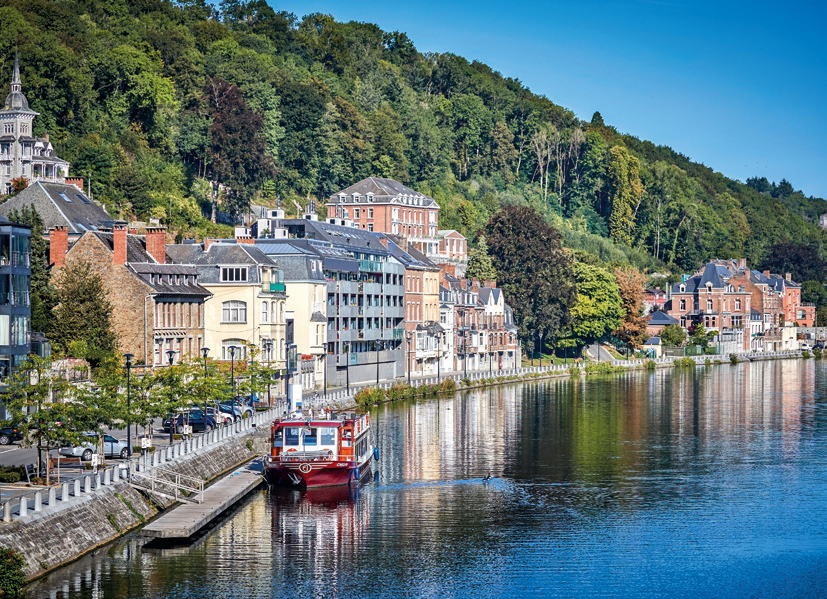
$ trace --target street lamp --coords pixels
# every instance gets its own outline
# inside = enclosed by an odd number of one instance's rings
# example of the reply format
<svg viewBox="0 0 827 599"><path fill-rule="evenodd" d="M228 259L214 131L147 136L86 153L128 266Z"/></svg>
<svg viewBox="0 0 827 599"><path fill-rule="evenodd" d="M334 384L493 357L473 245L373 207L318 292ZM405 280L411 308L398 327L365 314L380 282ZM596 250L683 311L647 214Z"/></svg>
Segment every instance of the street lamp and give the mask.
<svg viewBox="0 0 827 599"><path fill-rule="evenodd" d="M543 355L542 352L543 348L542 341L544 335L543 331L538 332L540 347L540 367L542 367L542 359ZM553 356L552 359L553 361Z"/></svg>
<svg viewBox="0 0 827 599"><path fill-rule="evenodd" d="M437 345L437 358L438 380L439 384L441 373L441 348L442 338L445 332L441 332L436 335Z"/></svg>
<svg viewBox="0 0 827 599"><path fill-rule="evenodd" d="M204 417L205 427L206 429L207 407L207 387L206 387L208 375L207 362L207 357L210 350L206 347L202 347L201 351L204 361L205 388L204 389ZM216 426L218 423L218 411L217 410L215 416Z"/></svg>
<svg viewBox="0 0 827 599"><path fill-rule="evenodd" d="M407 356L408 384L411 385L411 347L412 335L410 331L406 332L407 348L408 349Z"/></svg>
<svg viewBox="0 0 827 599"><path fill-rule="evenodd" d="M232 401L235 401L236 397L235 383L234 374L234 357L236 348L235 346L231 346L228 348L231 356L231 375L232 397Z"/></svg>
<svg viewBox="0 0 827 599"><path fill-rule="evenodd" d="M268 383L267 387L268 403L268 408L272 408L271 395L271 387L272 375L270 363L271 363L271 355L273 344L272 339L266 339L263 345L264 349L267 354L268 370L268 378L267 376Z"/></svg>
<svg viewBox="0 0 827 599"><path fill-rule="evenodd" d="M466 332L465 328L464 323L465 310L461 309L457 311L457 313L463 326L461 331L463 342L463 364L464 378L467 378L467 343Z"/></svg>
<svg viewBox="0 0 827 599"><path fill-rule="evenodd" d="M533 358L536 348L536 346L534 340L534 332L533 329L530 333L531 343L531 350L532 348L531 357L531 365L533 368Z"/></svg>
<svg viewBox="0 0 827 599"><path fill-rule="evenodd" d="M488 346L489 352L489 376L491 376L492 372L493 350L493 333L489 333L489 348Z"/></svg>
<svg viewBox="0 0 827 599"><path fill-rule="evenodd" d="M123 354L124 355L127 372L127 416L126 420L127 426L127 447L131 462L131 430L130 421L131 399L131 374L132 360L134 355L130 353ZM132 473L128 471L128 477Z"/></svg>
<svg viewBox="0 0 827 599"><path fill-rule="evenodd" d="M172 366L174 361L174 356L176 352L176 351L171 349L166 351L168 358L169 365Z"/></svg>
<svg viewBox="0 0 827 599"><path fill-rule="evenodd" d="M376 340L378 341L374 341L374 345L376 352L376 382L377 388L379 385L379 368L380 364L379 359L380 341Z"/></svg>

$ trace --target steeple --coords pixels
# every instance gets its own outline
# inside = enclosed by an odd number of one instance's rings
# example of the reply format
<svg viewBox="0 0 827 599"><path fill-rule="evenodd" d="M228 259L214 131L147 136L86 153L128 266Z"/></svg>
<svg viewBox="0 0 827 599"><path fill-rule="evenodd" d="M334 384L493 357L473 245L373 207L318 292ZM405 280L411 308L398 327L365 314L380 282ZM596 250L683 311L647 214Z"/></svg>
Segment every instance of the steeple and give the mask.
<svg viewBox="0 0 827 599"><path fill-rule="evenodd" d="M19 69L18 53L16 48L15 53L13 69L13 73L10 92L5 101L2 111L22 111L31 112L27 100L21 90L22 88Z"/></svg>
<svg viewBox="0 0 827 599"><path fill-rule="evenodd" d="M16 47L15 51L13 69L13 75L11 85L11 92L21 92L21 83L19 70L18 51Z"/></svg>

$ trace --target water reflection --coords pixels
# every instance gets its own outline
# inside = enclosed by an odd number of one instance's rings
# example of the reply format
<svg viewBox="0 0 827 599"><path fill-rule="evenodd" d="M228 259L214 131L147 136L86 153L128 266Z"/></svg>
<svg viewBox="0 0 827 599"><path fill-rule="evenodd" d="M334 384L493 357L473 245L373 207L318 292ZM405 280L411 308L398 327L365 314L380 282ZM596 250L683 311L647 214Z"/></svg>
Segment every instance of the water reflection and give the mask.
<svg viewBox="0 0 827 599"><path fill-rule="evenodd" d="M70 565L32 588L31 597L428 597L571 596L616 597L826 596L821 571L827 559L825 479L827 458L827 378L821 362L784 361L541 382L465 392L449 399L381 406L374 416L376 441L381 453L375 480L358 489L270 490L257 494L191 546L155 549L136 535Z"/></svg>

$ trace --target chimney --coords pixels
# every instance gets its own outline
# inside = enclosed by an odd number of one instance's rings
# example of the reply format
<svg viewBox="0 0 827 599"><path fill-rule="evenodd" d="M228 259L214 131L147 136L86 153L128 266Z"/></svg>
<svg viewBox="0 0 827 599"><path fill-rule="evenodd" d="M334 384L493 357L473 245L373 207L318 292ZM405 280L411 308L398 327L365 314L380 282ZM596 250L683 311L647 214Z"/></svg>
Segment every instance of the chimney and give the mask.
<svg viewBox="0 0 827 599"><path fill-rule="evenodd" d="M738 264L740 268L746 268L747 266L747 262L745 258L740 258Z"/></svg>
<svg viewBox="0 0 827 599"><path fill-rule="evenodd" d="M44 131L44 135L43 139L48 143L50 140L49 141L49 136L48 131Z"/></svg>
<svg viewBox="0 0 827 599"><path fill-rule="evenodd" d="M146 227L146 250L159 264L164 264L166 259L165 247L166 243L166 231L165 227Z"/></svg>
<svg viewBox="0 0 827 599"><path fill-rule="evenodd" d="M770 277L770 271L768 270L764 270L763 273L764 276L768 278Z"/></svg>
<svg viewBox="0 0 827 599"><path fill-rule="evenodd" d="M388 246L388 241L387 237L382 236L378 238L380 242L387 250Z"/></svg>
<svg viewBox="0 0 827 599"><path fill-rule="evenodd" d="M77 177L73 178L66 178L65 181L66 184L75 186L79 190L84 193L83 182L83 178Z"/></svg>
<svg viewBox="0 0 827 599"><path fill-rule="evenodd" d="M127 229L125 225L120 225L116 224L113 228L113 265L125 265L127 254Z"/></svg>
<svg viewBox="0 0 827 599"><path fill-rule="evenodd" d="M790 282L792 281L791 277L791 273L785 273L785 277L786 281Z"/></svg>
<svg viewBox="0 0 827 599"><path fill-rule="evenodd" d="M240 244L255 244L255 240L252 236L240 235L236 237L236 242Z"/></svg>
<svg viewBox="0 0 827 599"><path fill-rule="evenodd" d="M68 231L66 226L57 226L49 229L49 262L56 267L62 267L65 263L65 259L68 249Z"/></svg>
<svg viewBox="0 0 827 599"><path fill-rule="evenodd" d="M215 240L211 238L205 238L203 239L204 251L207 251L209 247L213 244Z"/></svg>
<svg viewBox="0 0 827 599"><path fill-rule="evenodd" d="M479 292L480 288L480 281L475 279L471 280L470 281L470 287L471 291L475 292Z"/></svg>

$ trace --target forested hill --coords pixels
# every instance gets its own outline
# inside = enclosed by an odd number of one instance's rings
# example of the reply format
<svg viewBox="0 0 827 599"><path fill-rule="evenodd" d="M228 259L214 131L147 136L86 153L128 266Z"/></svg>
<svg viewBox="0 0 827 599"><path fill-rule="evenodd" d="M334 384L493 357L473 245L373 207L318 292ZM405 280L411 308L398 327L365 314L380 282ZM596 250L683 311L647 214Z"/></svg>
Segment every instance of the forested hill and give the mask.
<svg viewBox="0 0 827 599"><path fill-rule="evenodd" d="M822 201L805 197L785 181L750 180L748 187L666 148L619 133L596 114L587 122L484 65L452 54L420 54L405 33L383 31L371 23L339 23L332 17L315 13L302 18L272 9L263 1L222 1L219 12L202 0L173 3L157 0L0 0L0 72L7 91L15 45L19 48L23 90L38 116L35 134L49 134L60 156L72 162L72 174L91 178L96 199L124 215L155 216L181 234L205 233L210 196L208 180L223 183L222 210L239 211L251 202L272 202L279 193L285 208L314 196L320 199L368 175L392 177L436 198L442 206L441 228L455 228L471 237L504 205L533 204L561 231L568 247L589 251L605 261L620 260L656 270L670 264L687 271L710 257L744 257L759 263L769 244L788 239L810 244L823 255L823 234L815 224Z"/></svg>

